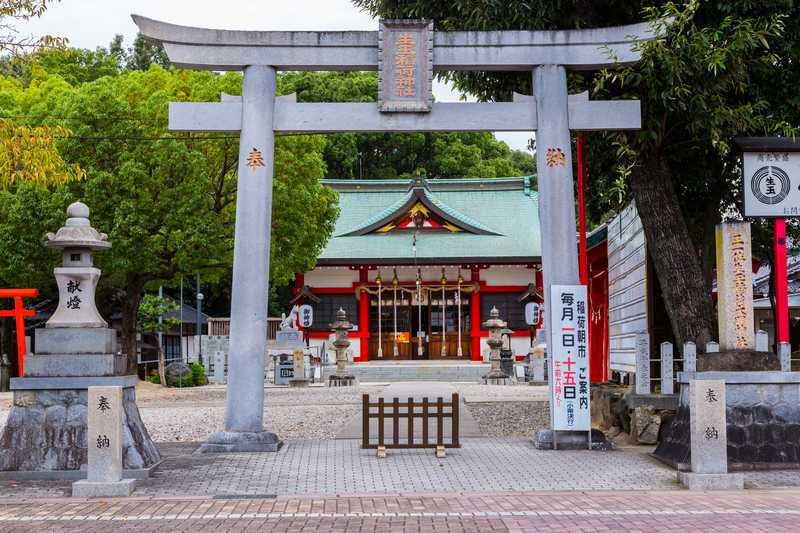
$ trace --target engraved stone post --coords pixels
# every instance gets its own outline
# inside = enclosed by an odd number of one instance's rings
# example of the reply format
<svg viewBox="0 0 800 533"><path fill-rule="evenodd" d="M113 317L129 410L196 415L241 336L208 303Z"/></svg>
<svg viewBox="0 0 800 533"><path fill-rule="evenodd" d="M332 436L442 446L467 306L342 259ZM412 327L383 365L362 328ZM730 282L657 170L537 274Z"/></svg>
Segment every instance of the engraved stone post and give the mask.
<svg viewBox="0 0 800 533"><path fill-rule="evenodd" d="M661 394L670 395L674 393L673 376L673 344L668 342L663 342L660 347L661 363Z"/></svg>
<svg viewBox="0 0 800 533"><path fill-rule="evenodd" d="M226 353L223 351L216 351L214 354L214 371L213 375L215 383L220 384L224 384L226 381L225 375Z"/></svg>
<svg viewBox="0 0 800 533"><path fill-rule="evenodd" d="M309 381L305 376L305 356L303 348L298 348L293 351L293 378L289 382L290 387L304 387L308 385Z"/></svg>
<svg viewBox="0 0 800 533"><path fill-rule="evenodd" d="M696 345L693 341L689 341L684 343L683 350L683 372L696 372L697 362L697 356Z"/></svg>
<svg viewBox="0 0 800 533"><path fill-rule="evenodd" d="M755 344L753 310L751 238L750 226L748 222L720 223L716 228L716 255L718 294L718 309L719 343L722 350L753 349Z"/></svg>
<svg viewBox="0 0 800 533"><path fill-rule="evenodd" d="M691 461L691 472L679 472L679 480L691 490L730 489L743 489L743 474L728 474L727 455L726 406L725 380L691 380L689 386Z"/></svg>
<svg viewBox="0 0 800 533"><path fill-rule="evenodd" d="M273 178L274 142L273 120L275 100L276 70L268 66L248 66L244 70L237 190L228 374L226 394L225 430L211 435L207 443L201 447L201 452L278 451L281 443L274 433L263 431L264 383L264 363L267 325L266 318L269 287L269 268Z"/></svg>
<svg viewBox="0 0 800 533"><path fill-rule="evenodd" d="M122 387L113 386L109 387L89 387L87 409L88 478L73 483L73 497L130 496L137 482L133 479L122 479L123 403Z"/></svg>
<svg viewBox="0 0 800 533"><path fill-rule="evenodd" d="M636 394L643 395L650 394L650 382L651 378L650 367L650 345L649 334L642 332L637 334L636 339L636 371L635 388Z"/></svg>
<svg viewBox="0 0 800 533"><path fill-rule="evenodd" d="M769 351L769 346L768 333L763 330L757 330L755 340L756 340L755 347L756 351L763 352Z"/></svg>
<svg viewBox="0 0 800 533"><path fill-rule="evenodd" d="M779 349L779 356L781 368L782 372L791 372L791 347L790 343L786 342L781 342L778 347Z"/></svg>

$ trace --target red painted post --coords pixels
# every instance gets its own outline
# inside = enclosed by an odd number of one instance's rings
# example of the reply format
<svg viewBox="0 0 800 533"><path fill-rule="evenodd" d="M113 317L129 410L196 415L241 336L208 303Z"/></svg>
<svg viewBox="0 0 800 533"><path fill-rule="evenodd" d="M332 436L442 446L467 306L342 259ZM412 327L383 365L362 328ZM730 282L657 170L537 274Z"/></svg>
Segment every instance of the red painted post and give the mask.
<svg viewBox="0 0 800 533"><path fill-rule="evenodd" d="M366 290L362 290L359 299L359 341L360 353L357 362L369 362L369 296ZM359 272L359 281L364 287L368 282L368 269L361 269Z"/></svg>
<svg viewBox="0 0 800 533"><path fill-rule="evenodd" d="M472 362L482 362L483 360L480 351L480 294L479 290L474 290L470 296L470 338L471 345L470 349ZM471 281L477 285L480 280L480 271L478 267L471 269Z"/></svg>
<svg viewBox="0 0 800 533"><path fill-rule="evenodd" d="M775 285L776 309L775 326L776 342L790 342L789 331L788 306L787 255L786 250L786 228L785 219L781 218L776 218L774 222L774 253Z"/></svg>
<svg viewBox="0 0 800 533"><path fill-rule="evenodd" d="M585 203L584 192L585 182L584 139L581 133L576 136L577 154L577 177L579 224L579 278L582 285L588 285L588 266Z"/></svg>
<svg viewBox="0 0 800 533"><path fill-rule="evenodd" d="M14 302L14 310L8 310L0 311L0 317L14 317L17 340L18 359L17 357L19 373L20 377L24 375L24 359L26 351L24 317L29 316L34 316L35 312L31 310L24 309L23 298L29 298L38 296L38 289L0 289L0 298L12 298Z"/></svg>

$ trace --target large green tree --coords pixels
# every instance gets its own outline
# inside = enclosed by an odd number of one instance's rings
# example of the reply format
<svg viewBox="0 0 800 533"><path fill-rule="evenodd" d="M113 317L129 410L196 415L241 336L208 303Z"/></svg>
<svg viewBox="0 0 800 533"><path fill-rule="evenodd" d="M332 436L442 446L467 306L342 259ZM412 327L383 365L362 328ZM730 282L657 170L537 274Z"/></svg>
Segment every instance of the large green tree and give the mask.
<svg viewBox="0 0 800 533"><path fill-rule="evenodd" d="M800 6L790 0L745 0L689 2L679 7L664 1L632 0L539 0L535 1L511 0L498 5L477 0L444 3L419 0L354 0L355 4L378 16L389 18L431 17L440 30L539 29L566 29L626 24L667 15L676 17L662 41L641 46L642 62L619 73L571 74L569 82L573 91L589 89L602 98L637 97L643 104L643 128L640 134L589 134L589 208L597 222L632 198L637 202L648 242L649 252L662 286L675 339L703 342L713 336L715 323L709 294L714 259L713 229L724 213L737 210L739 170L731 142L733 136L784 133L800 123L797 91L800 29ZM512 91L531 91L530 73L446 73L459 89L485 100L509 99Z"/></svg>
<svg viewBox="0 0 800 533"><path fill-rule="evenodd" d="M146 71L119 72L84 83L70 83L60 75L51 75L42 64L34 66L29 82L2 78L5 90L0 101L0 114L32 125L69 126L71 133L58 141L58 149L66 163L79 166L85 174L84 180L63 185L52 194L63 195L63 201L46 203L14 194L0 210L13 210L19 215L11 232L26 234L38 226L38 217L60 220L50 230L63 223L63 210L70 199L82 199L92 208L92 225L109 234L112 250L97 255L98 265L104 270L100 295L122 312L122 341L132 366L135 362L135 340L138 311L145 286L165 283L200 270L208 282L229 274L231 261L238 153L237 136L173 134L167 130L167 110L169 101L216 101L222 91L235 95L241 92L241 75L234 73L219 75L207 72L167 71L155 65ZM318 182L325 172L322 156L324 137L293 136L277 139L275 154L275 203L271 268L272 279L277 283L289 282L295 272L310 269L333 227L337 210L335 193ZM0 271L4 263L24 259L31 250L14 246L0 253Z"/></svg>
<svg viewBox="0 0 800 533"><path fill-rule="evenodd" d="M535 170L534 160L530 154L512 150L488 132L472 133L404 133L356 134L346 133L329 135L324 154L329 177L344 179L354 178L375 179L413 176L487 178L533 174ZM291 72L281 76L279 86L282 93L296 92L300 102L377 102L378 82L377 73L353 72Z"/></svg>

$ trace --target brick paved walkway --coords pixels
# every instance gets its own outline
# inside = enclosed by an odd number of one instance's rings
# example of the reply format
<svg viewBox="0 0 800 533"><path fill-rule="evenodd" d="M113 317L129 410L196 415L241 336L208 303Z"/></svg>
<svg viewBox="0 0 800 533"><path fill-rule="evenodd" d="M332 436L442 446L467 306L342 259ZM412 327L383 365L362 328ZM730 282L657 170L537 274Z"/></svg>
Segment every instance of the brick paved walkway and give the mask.
<svg viewBox="0 0 800 533"><path fill-rule="evenodd" d="M380 531L384 533L430 531L466 532L489 531L519 532L534 531L572 532L581 531L628 531L781 532L798 531L800 491L751 491L718 493L658 492L524 493L471 495L463 494L438 494L390 495L377 497L284 497L265 499L228 499L182 498L151 499L133 498L101 500L54 499L44 500L7 500L0 503L0 528L4 531L63 531L104 532L112 530L160 531L226 531L327 532Z"/></svg>
<svg viewBox="0 0 800 533"><path fill-rule="evenodd" d="M151 479L139 483L135 495L152 497L287 496L302 494L337 495L345 494L430 493L436 492L473 493L509 491L622 490L680 490L675 471L650 457L640 449L626 449L609 452L567 451L556 452L536 450L528 439L501 439L478 438L464 440L463 448L449 451L445 459L437 459L432 451L406 450L391 451L386 459L377 459L374 451L360 449L356 440L288 441L279 453L207 454L192 453L198 444L160 445L166 457ZM28 497L32 498L69 496L71 484L56 482L0 482L0 498ZM800 471L746 472L746 488L800 487Z"/></svg>

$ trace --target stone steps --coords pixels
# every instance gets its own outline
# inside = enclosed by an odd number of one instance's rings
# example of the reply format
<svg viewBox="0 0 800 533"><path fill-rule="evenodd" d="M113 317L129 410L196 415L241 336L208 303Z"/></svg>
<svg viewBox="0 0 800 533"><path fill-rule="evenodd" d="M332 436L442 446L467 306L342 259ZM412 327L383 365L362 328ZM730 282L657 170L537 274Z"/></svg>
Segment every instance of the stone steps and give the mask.
<svg viewBox="0 0 800 533"><path fill-rule="evenodd" d="M440 364L421 362L407 362L403 363L376 363L354 364L348 365L348 372L353 375L361 382L431 381L458 382L479 382L484 375L488 373L490 368L490 364L464 363L448 363ZM335 366L325 367L324 374L324 381L331 374L335 373Z"/></svg>

